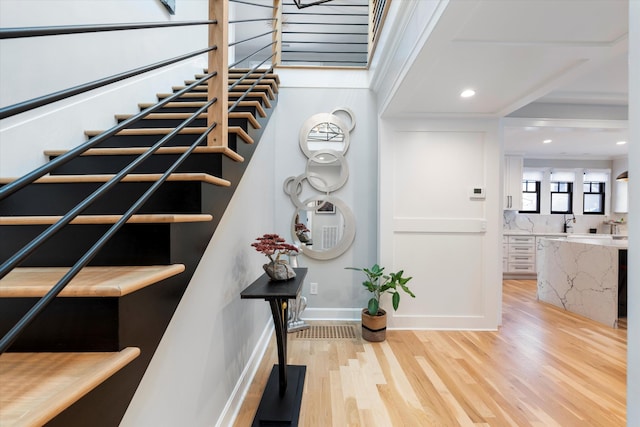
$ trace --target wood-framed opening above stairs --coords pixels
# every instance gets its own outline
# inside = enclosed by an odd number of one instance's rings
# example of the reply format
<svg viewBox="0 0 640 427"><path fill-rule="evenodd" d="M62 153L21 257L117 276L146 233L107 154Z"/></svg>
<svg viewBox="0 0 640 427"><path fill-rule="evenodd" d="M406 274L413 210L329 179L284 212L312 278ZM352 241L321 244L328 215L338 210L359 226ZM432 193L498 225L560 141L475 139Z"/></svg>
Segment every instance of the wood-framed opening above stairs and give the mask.
<svg viewBox="0 0 640 427"><path fill-rule="evenodd" d="M67 225L61 228L0 280L0 335L4 335L67 271L145 192L159 180L194 143L198 144L157 189L103 246L94 257L0 357L0 425L99 426L118 425L189 282L205 249L237 186L277 102L278 76L267 70L231 69L229 73L229 85L236 85L229 93L229 103L237 105L228 115L228 146L209 146L205 140L197 142L207 129L205 113L200 114L155 153L139 163L126 176ZM138 122L122 130L0 201L0 261L5 262L102 185L110 180L207 103L206 86L198 85ZM235 90L251 88L251 93L238 102ZM52 160L65 153L52 147L46 153ZM173 88L175 94L202 77L195 75L195 79ZM98 134L101 130L87 130L88 138ZM126 121L130 115L116 115L118 121ZM6 186L13 179L4 179L0 186ZM168 94L157 94L161 101ZM141 110L150 107L140 103Z"/></svg>

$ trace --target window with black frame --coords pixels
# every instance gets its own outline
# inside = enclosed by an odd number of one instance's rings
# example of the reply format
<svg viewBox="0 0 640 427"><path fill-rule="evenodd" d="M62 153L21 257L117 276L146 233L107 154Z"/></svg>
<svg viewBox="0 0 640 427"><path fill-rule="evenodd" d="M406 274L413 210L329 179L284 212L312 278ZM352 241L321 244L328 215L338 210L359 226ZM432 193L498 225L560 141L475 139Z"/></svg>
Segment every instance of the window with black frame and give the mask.
<svg viewBox="0 0 640 427"><path fill-rule="evenodd" d="M573 183L569 182L551 181L551 214L568 214L573 213L572 210Z"/></svg>
<svg viewBox="0 0 640 427"><path fill-rule="evenodd" d="M584 182L583 191L583 213L586 214L600 215L604 214L605 208L605 182L598 182L590 181L588 182Z"/></svg>
<svg viewBox="0 0 640 427"><path fill-rule="evenodd" d="M540 213L540 181L530 180L526 179L522 181L522 209L518 212L523 213Z"/></svg>

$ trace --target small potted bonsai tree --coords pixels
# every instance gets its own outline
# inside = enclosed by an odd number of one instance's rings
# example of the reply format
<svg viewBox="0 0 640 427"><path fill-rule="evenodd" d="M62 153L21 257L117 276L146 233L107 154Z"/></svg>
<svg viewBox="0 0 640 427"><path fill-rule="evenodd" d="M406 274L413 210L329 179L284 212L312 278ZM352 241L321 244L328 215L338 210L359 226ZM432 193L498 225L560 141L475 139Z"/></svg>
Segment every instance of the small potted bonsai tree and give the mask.
<svg viewBox="0 0 640 427"><path fill-rule="evenodd" d="M386 326L387 324L386 311L380 308L380 298L384 293L388 293L392 294L392 303L394 311L398 309L400 301L400 289L415 299L414 294L406 285L413 277L403 277L404 271L402 270L394 273L384 274L384 268L376 264L370 268L362 268L346 267L349 269L363 272L367 279L362 284L372 295L366 308L362 310L362 335L365 340L375 342L384 341L386 337Z"/></svg>
<svg viewBox="0 0 640 427"><path fill-rule="evenodd" d="M251 244L257 251L267 256L270 262L262 266L269 277L274 281L288 280L296 276L295 272L285 259L280 256L289 254L292 252L298 252L298 248L291 244L285 242L285 239L276 234L265 234L261 237L256 238L256 242Z"/></svg>

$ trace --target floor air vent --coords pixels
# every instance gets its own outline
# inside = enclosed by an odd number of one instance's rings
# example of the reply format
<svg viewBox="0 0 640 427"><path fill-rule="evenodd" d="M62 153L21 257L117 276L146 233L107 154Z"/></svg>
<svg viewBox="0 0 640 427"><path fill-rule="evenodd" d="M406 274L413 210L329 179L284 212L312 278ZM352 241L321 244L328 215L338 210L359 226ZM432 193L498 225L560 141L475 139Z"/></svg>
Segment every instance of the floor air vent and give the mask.
<svg viewBox="0 0 640 427"><path fill-rule="evenodd" d="M299 331L294 334L294 338L298 339L317 340L346 339L356 339L356 329L354 325L312 325L307 329Z"/></svg>

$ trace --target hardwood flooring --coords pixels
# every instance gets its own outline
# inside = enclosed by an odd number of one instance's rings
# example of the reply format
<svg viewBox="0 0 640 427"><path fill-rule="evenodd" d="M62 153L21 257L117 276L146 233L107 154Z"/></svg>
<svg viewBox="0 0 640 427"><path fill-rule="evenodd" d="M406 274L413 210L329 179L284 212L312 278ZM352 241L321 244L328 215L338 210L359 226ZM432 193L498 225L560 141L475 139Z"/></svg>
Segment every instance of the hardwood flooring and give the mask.
<svg viewBox="0 0 640 427"><path fill-rule="evenodd" d="M304 427L349 426L375 427L418 426L607 426L624 426L626 422L626 329L612 329L537 301L535 297L535 281L505 280L504 285L503 325L495 332L461 331L389 331L384 343L365 343L358 334L357 339L308 340L289 335L289 363L307 366L299 425ZM234 427L251 426L269 371L278 358L272 342L244 401Z"/></svg>

